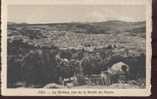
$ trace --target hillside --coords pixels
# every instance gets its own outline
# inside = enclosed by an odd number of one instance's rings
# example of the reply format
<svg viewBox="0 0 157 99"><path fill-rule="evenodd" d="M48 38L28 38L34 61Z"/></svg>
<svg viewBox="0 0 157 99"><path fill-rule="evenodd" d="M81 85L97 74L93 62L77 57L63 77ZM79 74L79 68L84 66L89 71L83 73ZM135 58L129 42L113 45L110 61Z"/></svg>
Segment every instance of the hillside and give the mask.
<svg viewBox="0 0 157 99"><path fill-rule="evenodd" d="M20 39L24 42L27 42L28 44L32 44L36 46L46 46L50 47L54 45L60 48L70 48L68 47L75 48L81 48L86 46L87 45L91 45L89 46L99 48L103 47L107 47L111 45L115 44L119 47L126 47L127 49L131 49L144 50L145 46L145 22L133 22L113 21L108 21L106 22L85 23L64 23L44 24L9 24L8 27L8 34L9 38L8 38L10 42L16 39Z"/></svg>
<svg viewBox="0 0 157 99"><path fill-rule="evenodd" d="M17 82L25 82L30 85L35 83L39 84L40 87L45 85L45 84L53 82L58 83L59 76L64 76L68 77L72 76L76 72L80 71L81 73L89 75L90 74L99 73L103 70L105 70L110 67L117 62L122 61L130 66L130 71L129 80L140 80L145 78L145 35L146 29L145 31L146 26L145 22L127 22L114 20L112 21L101 22L85 23L62 23L40 24L31 24L23 23L19 24L11 22L8 22L8 79L8 83L10 87L16 86ZM62 64L56 60L56 56L61 55L61 60L66 58L69 61L65 64ZM81 63L81 66L77 65ZM31 75L32 79L29 79Z"/></svg>
<svg viewBox="0 0 157 99"><path fill-rule="evenodd" d="M21 26L22 29L22 27L31 28L29 29L34 28L43 29L51 31L65 31L79 33L85 33L89 34L90 33L95 34L100 33L100 34L104 33L104 34L108 33L112 33L127 32L131 32L131 30L136 30L133 32L144 32L145 30L144 31L145 26L145 22L130 22L118 21L114 20L112 21L101 22L85 23L55 23L49 24L51 23L47 24L30 24L24 23L18 24L11 22L10 21L8 25L9 27L16 26ZM139 31L140 29L142 31ZM136 31L137 29L138 31Z"/></svg>

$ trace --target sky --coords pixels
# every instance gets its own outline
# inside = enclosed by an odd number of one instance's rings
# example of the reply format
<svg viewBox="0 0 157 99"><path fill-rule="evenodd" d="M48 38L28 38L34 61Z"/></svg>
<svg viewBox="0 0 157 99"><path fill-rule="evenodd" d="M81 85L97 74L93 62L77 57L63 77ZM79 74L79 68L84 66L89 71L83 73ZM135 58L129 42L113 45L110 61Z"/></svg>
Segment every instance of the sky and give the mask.
<svg viewBox="0 0 157 99"><path fill-rule="evenodd" d="M134 22L135 21L144 21L145 19L146 14L146 10L144 5L9 5L8 8L8 20L9 22L24 23L33 23L31 24L38 23L55 23L74 22L98 22L110 20L118 20Z"/></svg>

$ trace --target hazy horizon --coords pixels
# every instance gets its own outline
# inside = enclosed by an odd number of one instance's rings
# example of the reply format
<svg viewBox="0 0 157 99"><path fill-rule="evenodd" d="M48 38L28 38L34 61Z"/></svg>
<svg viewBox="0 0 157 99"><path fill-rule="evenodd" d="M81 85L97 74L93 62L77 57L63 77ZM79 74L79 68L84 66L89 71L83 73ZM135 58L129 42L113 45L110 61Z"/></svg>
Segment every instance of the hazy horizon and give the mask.
<svg viewBox="0 0 157 99"><path fill-rule="evenodd" d="M7 21L7 23L16 24L61 24L64 23L62 24L66 23L64 24L68 23L66 24L71 23L83 23L81 24L86 23L97 23L101 22L99 23L104 22L114 21L117 22L115 21L124 22L128 22L132 23L136 22L134 23L139 22L147 22L145 20L139 21L133 21L135 22L130 21L118 20L107 20L105 21L101 21L97 22L99 21L87 22L71 22L73 21L69 22L71 21L67 22L55 22L57 23L52 22L38 23L33 23L23 22L19 22Z"/></svg>
<svg viewBox="0 0 157 99"><path fill-rule="evenodd" d="M146 10L144 5L9 5L8 14L8 22L19 23L37 24L54 23L84 23L89 22L87 23L96 22L102 22L115 20L119 21L134 22L140 22L145 21L145 14Z"/></svg>

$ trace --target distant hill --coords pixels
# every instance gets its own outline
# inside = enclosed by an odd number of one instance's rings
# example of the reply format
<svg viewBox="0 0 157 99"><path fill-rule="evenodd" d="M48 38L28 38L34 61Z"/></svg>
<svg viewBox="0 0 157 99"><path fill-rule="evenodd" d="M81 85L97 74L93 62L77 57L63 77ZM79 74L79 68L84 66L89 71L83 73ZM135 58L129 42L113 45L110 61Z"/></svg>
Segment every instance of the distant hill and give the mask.
<svg viewBox="0 0 157 99"><path fill-rule="evenodd" d="M32 27L33 26L35 28L39 27L47 30L56 31L66 31L78 33L93 33L97 34L106 33L114 33L127 32L131 32L133 31L137 33L138 32L145 32L145 28L146 26L145 22L131 22L119 21L113 20L111 21L101 22L85 23L54 23L50 24L52 23L46 24L28 24L24 23L18 24L8 24L9 27L13 25L20 26Z"/></svg>

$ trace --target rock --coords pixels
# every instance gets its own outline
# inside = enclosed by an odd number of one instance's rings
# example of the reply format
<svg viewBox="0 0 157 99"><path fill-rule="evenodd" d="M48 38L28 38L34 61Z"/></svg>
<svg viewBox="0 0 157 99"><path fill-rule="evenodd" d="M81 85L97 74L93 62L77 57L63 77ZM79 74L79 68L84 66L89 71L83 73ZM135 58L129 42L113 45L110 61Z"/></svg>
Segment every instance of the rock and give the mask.
<svg viewBox="0 0 157 99"><path fill-rule="evenodd" d="M68 83L65 85L69 88L75 87L74 86L74 84L72 83Z"/></svg>
<svg viewBox="0 0 157 99"><path fill-rule="evenodd" d="M54 83L50 83L46 85L42 88L63 88L64 86Z"/></svg>

